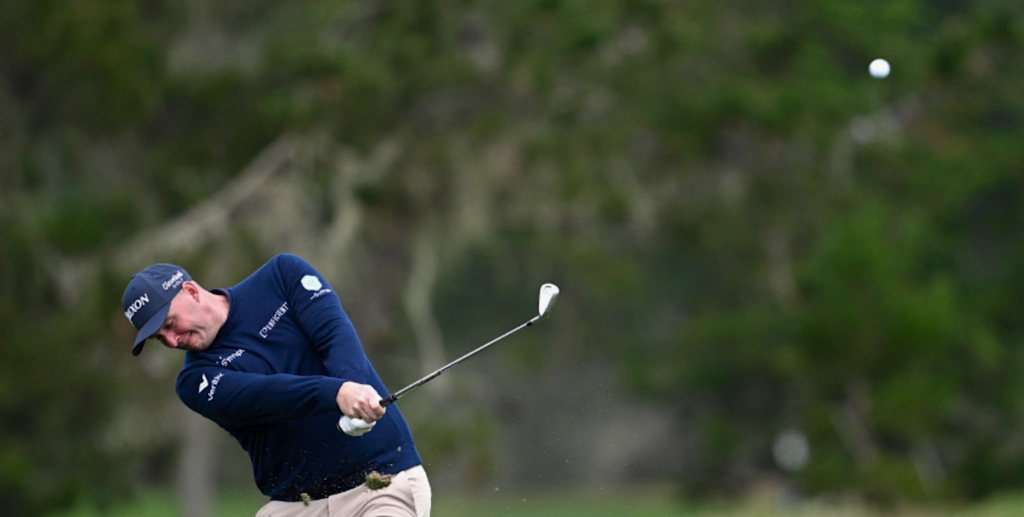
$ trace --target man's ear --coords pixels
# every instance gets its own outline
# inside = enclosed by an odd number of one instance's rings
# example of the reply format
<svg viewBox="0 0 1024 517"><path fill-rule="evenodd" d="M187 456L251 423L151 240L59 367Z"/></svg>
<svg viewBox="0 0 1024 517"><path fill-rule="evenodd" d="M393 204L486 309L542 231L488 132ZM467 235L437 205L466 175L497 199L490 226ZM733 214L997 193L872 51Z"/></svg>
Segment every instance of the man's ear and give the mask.
<svg viewBox="0 0 1024 517"><path fill-rule="evenodd" d="M199 298L200 287L195 281L189 280L183 283L181 288L188 296L193 298L197 302Z"/></svg>

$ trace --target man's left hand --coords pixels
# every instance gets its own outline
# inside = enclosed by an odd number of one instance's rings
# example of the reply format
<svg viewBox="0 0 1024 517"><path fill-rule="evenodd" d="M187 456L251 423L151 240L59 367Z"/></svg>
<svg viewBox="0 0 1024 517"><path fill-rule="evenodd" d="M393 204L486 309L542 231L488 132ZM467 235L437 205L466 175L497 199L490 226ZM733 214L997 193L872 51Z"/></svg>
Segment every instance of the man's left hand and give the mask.
<svg viewBox="0 0 1024 517"><path fill-rule="evenodd" d="M339 390L336 398L337 404L342 413L352 419L359 419L371 424L380 419L385 413L386 409L380 405L381 398L372 386L349 381L344 383Z"/></svg>

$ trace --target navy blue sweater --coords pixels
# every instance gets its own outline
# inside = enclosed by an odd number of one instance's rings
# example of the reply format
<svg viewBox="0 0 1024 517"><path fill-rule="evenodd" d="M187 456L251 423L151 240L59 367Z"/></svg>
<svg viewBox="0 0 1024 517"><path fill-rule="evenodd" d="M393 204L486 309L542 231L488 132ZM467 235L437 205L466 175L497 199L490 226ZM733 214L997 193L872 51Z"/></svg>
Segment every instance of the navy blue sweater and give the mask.
<svg viewBox="0 0 1024 517"><path fill-rule="evenodd" d="M369 471L391 474L422 464L408 427L396 404L389 405L385 415L370 432L353 438L335 429L341 414L335 400L342 383L349 381L372 385L383 398L389 394L365 354L354 329L334 291L312 266L295 255L279 254L238 285L213 292L229 296L229 315L208 350L188 353L176 383L176 394L189 408L210 419L229 432L250 455L256 484L264 494L277 501L299 501L304 493L316 500L361 485Z"/></svg>

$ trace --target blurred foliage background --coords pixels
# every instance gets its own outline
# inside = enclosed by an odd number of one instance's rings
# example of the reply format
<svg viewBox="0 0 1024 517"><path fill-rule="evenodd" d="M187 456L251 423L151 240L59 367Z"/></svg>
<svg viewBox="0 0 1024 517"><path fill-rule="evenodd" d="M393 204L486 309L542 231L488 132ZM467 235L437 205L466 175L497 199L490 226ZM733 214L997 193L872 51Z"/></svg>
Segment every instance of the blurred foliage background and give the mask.
<svg viewBox="0 0 1024 517"><path fill-rule="evenodd" d="M7 0L0 26L0 501L9 515L42 515L84 504L103 507L158 487L177 487L192 516L207 515L213 493L252 486L245 454L216 428L183 409L171 389L182 356L153 346L134 359L119 299L130 274L153 262L181 263L204 287L231 286L279 251L302 254L332 280L384 379L395 390L531 316L542 281L563 287L557 317L402 401L439 495L663 483L687 499L733 497L766 486L807 497L842 496L882 504L970 502L1024 485L1024 323L1015 315L1024 298L1024 6L1003 0L734 1L722 3L675 0L367 1ZM881 56L894 66L884 81L870 77L867 63Z"/></svg>

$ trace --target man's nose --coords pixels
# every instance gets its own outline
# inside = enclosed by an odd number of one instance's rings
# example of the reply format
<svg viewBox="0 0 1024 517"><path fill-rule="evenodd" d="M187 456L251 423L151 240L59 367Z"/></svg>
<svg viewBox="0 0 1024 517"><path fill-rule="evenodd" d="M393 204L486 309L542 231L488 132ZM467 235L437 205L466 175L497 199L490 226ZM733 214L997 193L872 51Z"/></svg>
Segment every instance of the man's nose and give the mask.
<svg viewBox="0 0 1024 517"><path fill-rule="evenodd" d="M176 344L168 332L164 330L160 330L153 336L164 345L171 348L175 348Z"/></svg>

